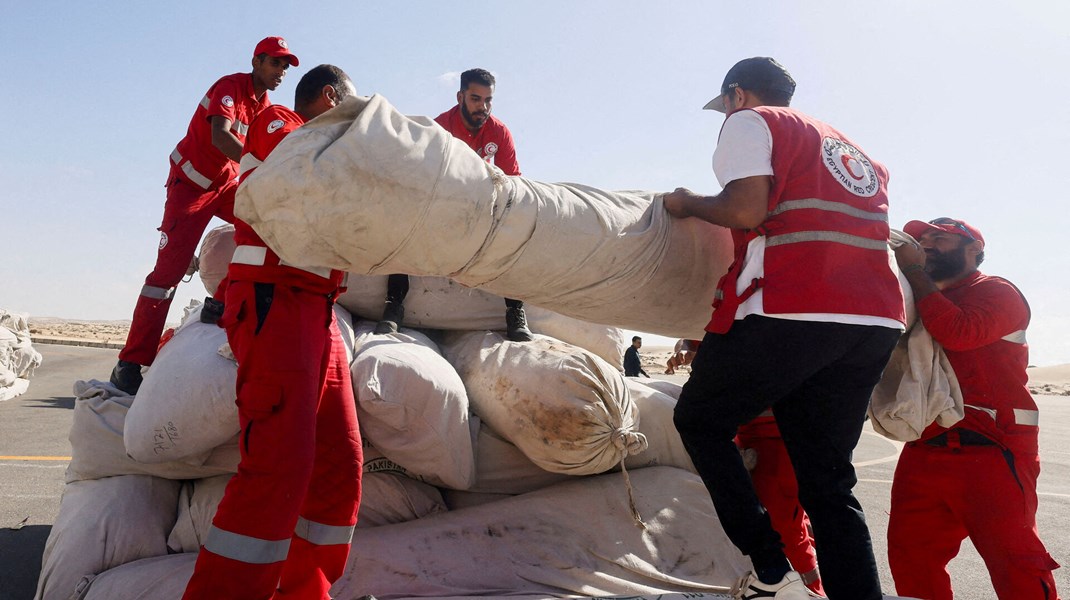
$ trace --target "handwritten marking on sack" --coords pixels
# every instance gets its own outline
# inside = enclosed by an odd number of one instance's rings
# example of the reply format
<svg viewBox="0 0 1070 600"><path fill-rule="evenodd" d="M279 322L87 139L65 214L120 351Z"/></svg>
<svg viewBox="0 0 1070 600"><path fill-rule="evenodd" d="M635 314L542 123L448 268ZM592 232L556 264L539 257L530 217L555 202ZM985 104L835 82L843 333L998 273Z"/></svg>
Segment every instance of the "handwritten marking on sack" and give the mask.
<svg viewBox="0 0 1070 600"><path fill-rule="evenodd" d="M169 421L165 426L156 428L153 435L154 453L158 455L175 447L179 440L179 432L177 427L173 422Z"/></svg>

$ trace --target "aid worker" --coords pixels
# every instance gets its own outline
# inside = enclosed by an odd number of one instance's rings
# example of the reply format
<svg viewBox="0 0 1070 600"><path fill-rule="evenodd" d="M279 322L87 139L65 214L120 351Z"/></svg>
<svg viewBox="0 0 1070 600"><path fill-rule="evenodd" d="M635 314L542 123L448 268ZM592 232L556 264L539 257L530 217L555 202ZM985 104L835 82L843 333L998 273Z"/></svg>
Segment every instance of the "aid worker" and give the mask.
<svg viewBox="0 0 1070 600"><path fill-rule="evenodd" d="M436 122L458 139L464 142L487 162L493 164L506 175L517 176L521 175L512 134L502 121L491 115L495 81L493 74L483 69L477 68L462 72L460 79L460 90L456 93L457 104L435 118ZM387 297L383 317L376 326L375 333L385 334L397 331L404 318L403 302L409 290L408 275L396 274L389 277ZM507 336L510 341L525 342L535 339L528 328L522 300L505 299Z"/></svg>
<svg viewBox="0 0 1070 600"><path fill-rule="evenodd" d="M361 487L362 451L347 357L332 309L343 279L341 271L300 268L284 264L246 223L235 220L235 252L229 270L225 312L220 320L238 363L237 386L241 458L237 473L227 486L184 596L187 600L224 599L329 599L328 589L343 574L357 518ZM347 75L335 66L321 65L310 70L297 85L294 112L277 104L263 111L251 124L241 162L242 178L246 178L291 131L357 92Z"/></svg>
<svg viewBox="0 0 1070 600"><path fill-rule="evenodd" d="M170 155L170 172L166 186L167 194L156 263L152 272L147 276L134 310L128 337L110 378L112 383L127 393L136 394L142 381L141 369L154 361L172 298L177 285L191 267L196 247L209 221L215 216L233 223L234 192L237 186L238 163L249 124L258 113L271 104L267 92L280 86L289 66L298 66L299 61L282 37L269 37L260 41L253 50L252 71L224 76L211 86L196 108L185 136Z"/></svg>
<svg viewBox="0 0 1070 600"><path fill-rule="evenodd" d="M667 211L676 218L695 217L730 228L736 245L734 263L718 285L714 311L675 410L674 422L731 541L750 558L755 570L737 583L737 598L805 599L810 593L786 559L780 538L762 507L733 440L738 428L771 407L796 474L800 502L811 519L824 588L831 600L880 600L882 593L869 531L860 504L851 491L857 481L850 459L861 434L870 395L905 325L903 297L889 254L887 171L839 131L788 106L796 84L785 68L769 57L740 60L726 75L719 96L704 107L726 112L712 164L723 191L707 198L680 187L662 198Z"/></svg>
<svg viewBox="0 0 1070 600"><path fill-rule="evenodd" d="M1027 387L1028 348L1025 335L1031 313L1023 294L1007 280L979 272L985 253L985 241L979 229L959 219L939 218L929 222L911 221L903 229L921 243L919 247L904 243L895 256L913 291L920 321L943 348L961 387L966 416L949 430L934 423L925 430L918 441L907 443L900 456L893 480L888 535L889 563L898 594L934 600L952 600L953 594L946 564L957 555L961 541L968 536L987 566L997 596L1002 600L1058 600L1052 569L1059 568L1040 540L1035 516L1038 504L1036 489L1040 468L1038 453L1039 411Z"/></svg>

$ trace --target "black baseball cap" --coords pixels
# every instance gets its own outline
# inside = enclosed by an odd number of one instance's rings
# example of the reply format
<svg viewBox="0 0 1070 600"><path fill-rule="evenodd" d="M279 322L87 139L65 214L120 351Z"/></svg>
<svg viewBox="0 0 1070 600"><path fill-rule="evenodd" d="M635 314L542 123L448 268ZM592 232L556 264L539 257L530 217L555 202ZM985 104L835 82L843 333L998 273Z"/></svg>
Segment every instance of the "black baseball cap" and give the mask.
<svg viewBox="0 0 1070 600"><path fill-rule="evenodd" d="M786 69L779 63L771 57L752 57L737 62L728 72L721 87L721 94L703 106L703 109L714 110L725 113L723 98L731 89L739 87L745 90L754 90L759 91L768 90L785 92L790 96L794 94L796 83Z"/></svg>

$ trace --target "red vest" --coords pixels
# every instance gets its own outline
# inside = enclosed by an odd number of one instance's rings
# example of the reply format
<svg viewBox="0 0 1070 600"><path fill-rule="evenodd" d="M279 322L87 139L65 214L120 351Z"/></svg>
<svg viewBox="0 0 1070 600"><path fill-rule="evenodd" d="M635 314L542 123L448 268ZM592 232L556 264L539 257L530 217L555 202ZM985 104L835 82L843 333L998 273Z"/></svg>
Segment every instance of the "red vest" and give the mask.
<svg viewBox="0 0 1070 600"><path fill-rule="evenodd" d="M260 100L256 100L251 73L237 73L220 78L208 91L198 105L188 127L187 134L177 145L171 156L172 169L178 171L187 180L205 190L213 189L237 176L237 164L224 155L212 142L210 117L221 116L231 120L231 131L239 141L244 142L250 123L261 110L271 105L266 91Z"/></svg>
<svg viewBox="0 0 1070 600"><path fill-rule="evenodd" d="M887 241L889 237L887 188L888 170L870 159L836 129L790 108L762 107L752 109L766 121L772 135L772 161L773 177L766 220L755 230L732 230L736 245L735 262L718 285L714 315L706 331L725 333L731 326L739 303L759 287L763 289L763 309L766 314L791 313L828 313L881 317L905 322L904 300L898 279L890 267ZM736 286L749 242L760 235L766 236L763 279L751 282L747 292L737 297Z"/></svg>
<svg viewBox="0 0 1070 600"><path fill-rule="evenodd" d="M288 265L278 257L249 225L239 219L235 219L235 242L237 246L228 271L228 279L237 280L283 283L316 292L331 293L343 285L344 272L328 269L307 269ZM295 112L281 105L273 105L260 113L252 122L243 150L241 165L241 181L245 180L288 134L302 125L306 121Z"/></svg>

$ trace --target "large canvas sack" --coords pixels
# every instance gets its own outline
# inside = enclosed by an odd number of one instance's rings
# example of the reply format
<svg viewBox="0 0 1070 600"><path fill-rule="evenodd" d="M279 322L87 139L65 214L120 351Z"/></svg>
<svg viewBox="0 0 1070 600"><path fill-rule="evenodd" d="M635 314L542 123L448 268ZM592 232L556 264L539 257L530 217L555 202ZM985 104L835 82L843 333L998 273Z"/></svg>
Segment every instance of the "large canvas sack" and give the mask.
<svg viewBox="0 0 1070 600"><path fill-rule="evenodd" d="M235 386L237 366L234 360L226 358L219 351L227 342L225 330L215 325L199 322L200 307L189 313L174 335L161 349L153 364L146 373L127 418L124 437L127 452L136 460L146 463L171 461L211 451L239 432Z"/></svg>
<svg viewBox="0 0 1070 600"><path fill-rule="evenodd" d="M362 488L357 527L365 528L409 521L446 511L447 507L439 490L433 486L409 477L403 469L365 444L365 459L361 482ZM168 546L172 552L197 552L204 541L232 474L185 482L179 495L176 522L167 539Z"/></svg>
<svg viewBox="0 0 1070 600"><path fill-rule="evenodd" d="M230 224L225 224L208 231L201 243L198 255L198 270L200 278L209 296L214 296L220 282L226 277L236 245L234 241L234 226Z"/></svg>
<svg viewBox="0 0 1070 600"><path fill-rule="evenodd" d="M127 563L97 575L84 577L79 586L79 595L72 600L180 600L193 573L197 555L194 551L177 554L147 558Z"/></svg>
<svg viewBox="0 0 1070 600"><path fill-rule="evenodd" d="M673 421L673 415L678 399L645 383L657 381L652 379L637 380L632 378L624 378L632 399L640 415L638 431L646 437L649 446L643 451L625 458L625 468L632 469L653 466L670 466L696 473L695 467L685 448Z"/></svg>
<svg viewBox="0 0 1070 600"><path fill-rule="evenodd" d="M474 493L517 495L534 491L570 479L570 475L548 471L537 465L512 443L498 435L485 423L480 423L476 446L476 480L468 490Z"/></svg>
<svg viewBox="0 0 1070 600"><path fill-rule="evenodd" d="M621 493L619 475L581 478L524 495L403 524L357 531L344 575L331 589L332 598L354 598L367 593L388 598L413 597L500 596L523 594L577 595L581 596L654 594L677 591L698 592L722 592L750 567L750 561L740 554L724 534L704 485L696 475L668 467L653 467L632 473L638 507L646 521L645 529L635 525L625 494Z"/></svg>
<svg viewBox="0 0 1070 600"><path fill-rule="evenodd" d="M285 261L304 266L326 266L360 274L402 273L449 277L469 287L478 287L584 320L682 338L707 325L714 286L733 259L729 230L695 219L674 219L664 209L659 195L651 192L610 192L575 184L549 184L503 175L429 118L402 116L381 96L351 98L288 136L238 190L235 210Z"/></svg>
<svg viewBox="0 0 1070 600"><path fill-rule="evenodd" d="M140 463L127 454L123 441L125 420L135 397L127 395L108 383L92 380L74 382L75 403L69 439L72 447L72 457L66 472L66 482L96 479L118 475L144 474L170 479L194 479L236 472L239 459L239 452L237 436L204 453L173 461L157 463Z"/></svg>
<svg viewBox="0 0 1070 600"><path fill-rule="evenodd" d="M469 420L469 400L463 383L455 370L439 353L437 346L423 334L405 329L391 335L371 335L372 323L362 323L356 327L355 357L350 368L362 436L386 456L414 474L433 484L459 489L468 489L475 479L475 458L473 446L473 427Z"/></svg>
<svg viewBox="0 0 1070 600"><path fill-rule="evenodd" d="M443 353L462 377L474 412L497 433L514 444L536 464L546 470L574 475L600 474L622 461L627 455L638 453L646 447L645 437L637 431L639 416L620 372L597 356L574 346L543 336L526 343L508 342L501 334L490 332L446 332Z"/></svg>
<svg viewBox="0 0 1070 600"><path fill-rule="evenodd" d="M74 594L81 579L137 559L168 554L167 535L175 521L175 509L181 483L142 475L129 475L68 483L61 498L60 509L45 546L35 600L66 600Z"/></svg>

